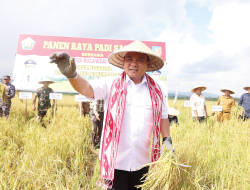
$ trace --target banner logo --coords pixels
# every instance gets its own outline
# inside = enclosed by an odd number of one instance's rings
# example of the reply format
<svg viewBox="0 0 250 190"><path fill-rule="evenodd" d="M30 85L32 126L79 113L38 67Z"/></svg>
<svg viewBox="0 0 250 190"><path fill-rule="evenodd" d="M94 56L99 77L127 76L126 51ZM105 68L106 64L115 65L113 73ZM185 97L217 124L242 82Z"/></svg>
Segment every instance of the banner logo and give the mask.
<svg viewBox="0 0 250 190"><path fill-rule="evenodd" d="M21 41L23 51L24 50L32 50L36 42L32 39L29 37Z"/></svg>
<svg viewBox="0 0 250 190"><path fill-rule="evenodd" d="M160 46L152 46L152 50L160 56L162 55L162 47Z"/></svg>

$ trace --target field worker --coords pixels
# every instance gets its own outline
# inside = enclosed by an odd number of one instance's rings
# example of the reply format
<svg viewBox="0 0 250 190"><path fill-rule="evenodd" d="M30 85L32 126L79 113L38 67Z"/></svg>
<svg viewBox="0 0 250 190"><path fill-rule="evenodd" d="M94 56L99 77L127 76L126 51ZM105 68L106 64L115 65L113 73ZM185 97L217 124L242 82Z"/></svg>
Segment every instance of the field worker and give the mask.
<svg viewBox="0 0 250 190"><path fill-rule="evenodd" d="M194 120L195 121L199 121L199 123L207 122L206 121L207 111L206 106L206 102L205 97L201 92L207 89L206 88L206 87L199 85L197 85L190 91L194 93L190 98L190 100L192 103L192 116Z"/></svg>
<svg viewBox="0 0 250 190"><path fill-rule="evenodd" d="M4 83L3 85L5 86L6 90L2 97L0 97L0 114L1 118L2 116L6 118L10 117L9 116L9 114L11 106L11 99L15 97L15 86L11 84L10 83L11 79L10 76L6 75L4 75L3 78ZM6 99L5 100L7 101L3 101L3 97L4 95Z"/></svg>
<svg viewBox="0 0 250 190"><path fill-rule="evenodd" d="M112 78L108 77L90 85L88 81L82 78L77 74L74 59L69 57L67 53L55 53L50 57L52 63L56 63L61 72L68 78L75 90L89 98L96 99L105 99L105 103L104 107L105 113L105 122L102 134L102 140L100 152L100 166L101 176L104 180L108 189L121 190L129 190L138 189L134 186L142 184L141 179L148 171L148 167L142 166L150 162L150 152L149 154L151 134L153 133L151 161L156 161L160 156L160 133L162 134L163 140L163 147L170 149L172 145L169 128L168 113L166 105L165 95L159 85L150 77L146 73L146 71L154 71L163 67L164 63L162 58L143 43L138 40L110 54L108 58L109 63L125 70L120 76ZM103 184L103 180L99 180L99 183Z"/></svg>
<svg viewBox="0 0 250 190"><path fill-rule="evenodd" d="M88 113L89 115L90 109L90 102L88 101L84 102L79 102L79 111L81 106L81 115L84 115L84 118Z"/></svg>
<svg viewBox="0 0 250 190"><path fill-rule="evenodd" d="M217 115L217 121L220 122L227 120L229 120L230 116L230 114L232 106L235 106L235 102L234 98L229 95L231 94L235 94L233 90L229 87L227 87L222 89L221 88L221 92L225 93L225 95L220 96L217 103L218 106L222 106L222 112L218 112ZM213 115L216 113L214 112L211 114Z"/></svg>
<svg viewBox="0 0 250 190"><path fill-rule="evenodd" d="M50 100L49 97L49 93L53 93L53 91L50 87L49 89L49 84L55 83L54 82L46 78L42 80L37 83L42 84L43 84L43 86L37 90L34 96L33 101L33 108L32 106L33 111L36 111L36 105L35 107L36 102L36 98L38 98L38 115L41 121L45 114L46 116L47 111L51 106ZM55 100L53 100L53 105L55 102Z"/></svg>
<svg viewBox="0 0 250 190"><path fill-rule="evenodd" d="M239 100L238 105L243 107L245 112L243 117L244 121L249 119L250 117L250 86L247 86L243 88L244 90L248 91L248 93L242 94ZM241 116L241 113L240 114Z"/></svg>
<svg viewBox="0 0 250 190"><path fill-rule="evenodd" d="M104 99L100 100L96 100L92 102L92 109L90 111L90 117L92 124L92 132L91 137L93 145L96 148L100 148L100 144L102 131L103 126L104 112Z"/></svg>
<svg viewBox="0 0 250 190"><path fill-rule="evenodd" d="M168 110L168 117L170 125L174 123L179 125L178 121L178 117L177 117L180 113L181 112L176 109L172 107L171 106Z"/></svg>

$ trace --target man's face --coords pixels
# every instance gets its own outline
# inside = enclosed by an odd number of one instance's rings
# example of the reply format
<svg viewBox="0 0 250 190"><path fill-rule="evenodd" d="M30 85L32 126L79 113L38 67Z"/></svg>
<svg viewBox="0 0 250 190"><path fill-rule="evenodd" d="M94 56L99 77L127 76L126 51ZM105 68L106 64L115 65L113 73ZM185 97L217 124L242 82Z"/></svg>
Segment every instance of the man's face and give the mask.
<svg viewBox="0 0 250 190"><path fill-rule="evenodd" d="M247 90L249 93L250 95L250 88L247 88Z"/></svg>
<svg viewBox="0 0 250 190"><path fill-rule="evenodd" d="M143 75L146 73L147 69L150 65L150 61L148 61L147 55L143 53L133 52L128 52L125 56L123 62L123 67L125 72L130 78L132 80L136 83L138 83L134 81L136 80L137 81L141 79L142 79ZM140 80L139 84L141 82Z"/></svg>
<svg viewBox="0 0 250 190"><path fill-rule="evenodd" d="M228 96L230 95L230 91L229 90L225 90L225 95Z"/></svg>
<svg viewBox="0 0 250 190"><path fill-rule="evenodd" d="M195 92L197 95L201 95L202 88L197 88L196 87Z"/></svg>
<svg viewBox="0 0 250 190"><path fill-rule="evenodd" d="M11 79L3 79L5 85L9 84L10 80Z"/></svg>
<svg viewBox="0 0 250 190"><path fill-rule="evenodd" d="M48 88L48 87L50 83L48 82L43 82L44 88Z"/></svg>

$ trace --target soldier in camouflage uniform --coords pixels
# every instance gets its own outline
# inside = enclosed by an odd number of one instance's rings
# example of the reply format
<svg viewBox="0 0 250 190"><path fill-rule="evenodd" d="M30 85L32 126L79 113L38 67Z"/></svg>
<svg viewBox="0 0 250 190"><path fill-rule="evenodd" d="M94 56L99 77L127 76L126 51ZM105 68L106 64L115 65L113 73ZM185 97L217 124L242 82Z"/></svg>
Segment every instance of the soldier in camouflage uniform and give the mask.
<svg viewBox="0 0 250 190"><path fill-rule="evenodd" d="M38 115L40 118L41 119L46 115L47 111L51 106L50 100L49 97L49 93L53 93L53 90L47 86L50 86L48 85L54 83L54 82L48 79L45 79L37 83L45 85L37 90L33 99L33 108L32 106L33 111L36 111L36 107L35 106L36 102L36 98L38 98ZM53 103L55 102L53 99Z"/></svg>
<svg viewBox="0 0 250 190"><path fill-rule="evenodd" d="M10 76L6 75L4 75L3 78L5 89L5 93L0 95L0 114L1 118L2 116L6 118L10 117L9 116L9 114L11 106L11 99L15 97L15 86L10 84Z"/></svg>

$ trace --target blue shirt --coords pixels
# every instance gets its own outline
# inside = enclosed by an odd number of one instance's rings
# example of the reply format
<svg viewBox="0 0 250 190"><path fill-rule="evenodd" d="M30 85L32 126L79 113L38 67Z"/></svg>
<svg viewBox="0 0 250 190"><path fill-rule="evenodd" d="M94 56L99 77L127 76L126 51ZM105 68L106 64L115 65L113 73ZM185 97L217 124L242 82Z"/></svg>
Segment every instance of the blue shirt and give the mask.
<svg viewBox="0 0 250 190"><path fill-rule="evenodd" d="M250 117L250 94L248 93L243 94L240 98L240 99L238 103L238 105L243 107L245 111L245 112L244 116L249 117Z"/></svg>

